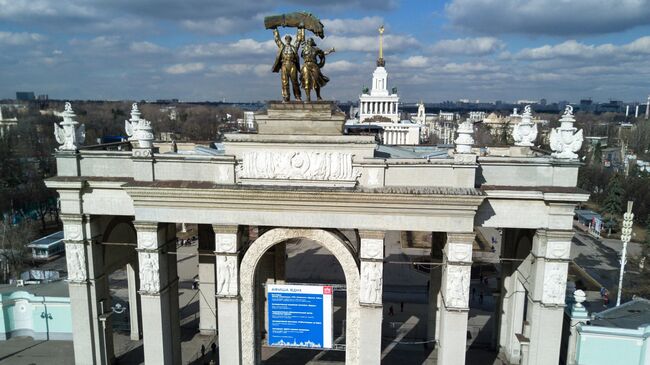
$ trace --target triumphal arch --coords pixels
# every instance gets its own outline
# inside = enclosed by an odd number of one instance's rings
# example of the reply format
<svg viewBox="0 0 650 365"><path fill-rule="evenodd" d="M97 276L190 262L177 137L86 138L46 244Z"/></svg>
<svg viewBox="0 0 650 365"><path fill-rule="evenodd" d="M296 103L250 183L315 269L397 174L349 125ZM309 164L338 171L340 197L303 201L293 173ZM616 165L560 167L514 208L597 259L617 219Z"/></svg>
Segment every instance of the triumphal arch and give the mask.
<svg viewBox="0 0 650 365"><path fill-rule="evenodd" d="M326 247L336 258L344 271L346 290L345 360L347 364L379 364L382 345L382 290L386 231L435 232L443 241L431 242L432 263L437 261L441 270L430 270L428 337L436 344L438 364L465 364L471 271L476 227L495 227L503 230L501 288L496 312L499 350L511 363L548 364L558 362L574 206L589 196L575 187L579 162L561 150L552 156L528 147L515 146L480 150L472 147L471 126L461 126L455 148L442 155L407 158L381 149L373 136L343 135L344 114L331 102L269 102L266 110L257 114L258 134L226 134L225 149L212 155L161 153L153 142L152 125L141 117L135 104L127 129L132 138L122 151L81 147L72 108L65 108L62 138L71 138L56 154L58 175L46 183L60 194L73 321L76 364L107 364L113 359L110 331L110 301L106 278L115 268L127 265L132 306L132 316L140 319L146 364L181 364L178 309L178 280L175 251L177 223L197 223L200 243L199 278L203 292L212 293L201 300L200 331L218 334L220 364L259 364L262 338L259 303L265 294L261 285L271 279L281 282L285 243L306 238ZM557 147L567 149L574 129L555 142ZM573 118L568 110L563 120ZM205 314L214 309L217 317Z"/></svg>
<svg viewBox="0 0 650 365"><path fill-rule="evenodd" d="M336 345L345 349L346 365L381 363L387 236L389 232L428 232L424 245L431 268L428 279L425 342L434 346L438 365L465 364L472 264L482 257L475 244L476 227L500 228L502 243L496 253L500 268L494 345L508 363L558 364L575 203L586 201L589 195L576 188L579 163L576 154L583 136L575 127L570 106L562 117L562 125L549 134L553 154L532 148L538 129L531 121L529 107L513 130L516 147L474 148L472 121L461 123L453 148L418 154L403 147L382 145L374 136L344 135L345 114L328 101L304 102L290 100L290 84L297 100L301 95L296 83L300 70L306 95L315 90L318 98L328 79L321 72L326 53L305 37L305 29L323 38L323 25L309 13L292 13L266 19L266 27L272 29L279 49L274 70L282 75L283 102L271 102L255 116L258 134L225 134L222 148L208 153L159 152L151 123L142 117L135 103L125 128L130 140L115 151L103 145L83 147L84 129L76 120L72 107L67 103L61 124L55 128L60 147L56 153L58 175L45 183L60 194L73 322L75 363L82 365L109 364L114 360L108 275L126 265L133 338L142 337L146 364L182 364L179 316L179 287L176 224L197 224L199 247L198 278L200 283L199 324L200 333L217 334L220 365L259 364L271 311L264 306L270 284L286 284L284 271L286 244L310 240L329 250L341 266L345 282L345 330ZM288 36L282 41L276 29L280 26L298 26L297 41ZM302 289L283 286L275 297L290 309L290 291ZM323 347L319 340L295 341L281 339L280 344ZM332 286L324 285L319 297L332 296ZM292 315L288 309L278 311L286 319ZM311 303L307 293L298 305ZM385 64L380 52L379 66Z"/></svg>

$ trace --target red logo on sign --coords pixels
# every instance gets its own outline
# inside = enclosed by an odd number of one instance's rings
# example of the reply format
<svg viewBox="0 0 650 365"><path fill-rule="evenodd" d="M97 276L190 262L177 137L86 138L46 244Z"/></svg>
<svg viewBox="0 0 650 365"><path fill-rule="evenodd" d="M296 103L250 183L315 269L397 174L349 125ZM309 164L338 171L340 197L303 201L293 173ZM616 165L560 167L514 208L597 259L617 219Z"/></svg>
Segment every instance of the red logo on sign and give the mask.
<svg viewBox="0 0 650 365"><path fill-rule="evenodd" d="M323 294L326 295L332 295L333 290L332 286L324 286L323 289Z"/></svg>

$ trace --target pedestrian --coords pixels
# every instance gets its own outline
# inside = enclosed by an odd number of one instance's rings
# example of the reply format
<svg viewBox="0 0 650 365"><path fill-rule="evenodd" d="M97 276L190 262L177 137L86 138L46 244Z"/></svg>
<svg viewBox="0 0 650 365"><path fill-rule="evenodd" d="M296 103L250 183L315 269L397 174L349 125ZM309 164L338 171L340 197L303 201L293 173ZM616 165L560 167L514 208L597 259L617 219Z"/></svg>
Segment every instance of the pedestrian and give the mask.
<svg viewBox="0 0 650 365"><path fill-rule="evenodd" d="M205 351L206 349L204 344L202 344L201 349L201 356L204 357L205 355Z"/></svg>
<svg viewBox="0 0 650 365"><path fill-rule="evenodd" d="M481 272L479 282L480 283L484 282L483 281L483 275Z"/></svg>
<svg viewBox="0 0 650 365"><path fill-rule="evenodd" d="M211 350L214 355L216 352L216 347L217 349L216 343L213 342L211 346Z"/></svg>
<svg viewBox="0 0 650 365"><path fill-rule="evenodd" d="M484 293L482 289L479 296L479 304L483 304L484 297Z"/></svg>
<svg viewBox="0 0 650 365"><path fill-rule="evenodd" d="M389 305L388 315L390 316L394 316L394 310L392 304L390 307Z"/></svg>
<svg viewBox="0 0 650 365"><path fill-rule="evenodd" d="M488 279L487 275L484 279L484 285L487 286L488 286Z"/></svg>
<svg viewBox="0 0 650 365"><path fill-rule="evenodd" d="M472 302L475 298L476 290L476 287L472 287Z"/></svg>
<svg viewBox="0 0 650 365"><path fill-rule="evenodd" d="M603 307L608 307L609 303L609 295L606 291L603 296Z"/></svg>

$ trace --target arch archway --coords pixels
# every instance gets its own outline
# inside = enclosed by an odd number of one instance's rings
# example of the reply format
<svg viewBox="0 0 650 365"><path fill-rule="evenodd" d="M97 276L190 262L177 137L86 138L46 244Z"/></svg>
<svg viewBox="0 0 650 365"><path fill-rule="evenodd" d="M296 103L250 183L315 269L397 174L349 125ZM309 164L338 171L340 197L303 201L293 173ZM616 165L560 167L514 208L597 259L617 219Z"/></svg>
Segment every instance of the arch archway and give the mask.
<svg viewBox="0 0 650 365"><path fill-rule="evenodd" d="M320 244L334 255L343 269L346 282L346 355L345 354L346 364L357 364L359 357L360 312L359 295L360 278L358 265L352 250L348 245L333 233L320 229L303 229L275 228L265 233L252 243L246 252L240 265L241 327L242 364L257 364L259 360L255 314L255 274L257 266L264 253L276 244L292 239L300 238L312 240Z"/></svg>

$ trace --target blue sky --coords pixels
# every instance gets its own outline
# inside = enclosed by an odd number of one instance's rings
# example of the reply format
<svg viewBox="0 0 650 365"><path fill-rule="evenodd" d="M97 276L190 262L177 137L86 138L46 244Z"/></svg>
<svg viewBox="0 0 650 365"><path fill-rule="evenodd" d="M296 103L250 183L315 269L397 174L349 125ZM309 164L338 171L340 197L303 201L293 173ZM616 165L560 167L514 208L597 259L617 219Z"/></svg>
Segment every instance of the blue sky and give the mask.
<svg viewBox="0 0 650 365"><path fill-rule="evenodd" d="M323 91L325 99L356 100L362 87L369 84L377 55L377 27L382 24L386 26L385 41L389 87L397 87L403 101L434 101L466 99L491 101L498 100L539 99L576 101L588 97L601 101L612 99L643 102L650 91L650 0L404 0L290 0L0 0L0 98L13 98L15 91L27 90L59 99L158 99L251 101L279 99L279 75L269 72L276 50L271 31L263 29L263 16L306 9L320 17L325 25L326 39L317 41L322 48L336 47L337 51L328 58L324 73L332 79ZM282 29L282 33L295 33L295 29Z"/></svg>

